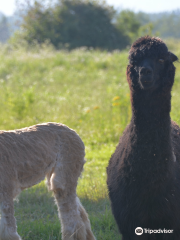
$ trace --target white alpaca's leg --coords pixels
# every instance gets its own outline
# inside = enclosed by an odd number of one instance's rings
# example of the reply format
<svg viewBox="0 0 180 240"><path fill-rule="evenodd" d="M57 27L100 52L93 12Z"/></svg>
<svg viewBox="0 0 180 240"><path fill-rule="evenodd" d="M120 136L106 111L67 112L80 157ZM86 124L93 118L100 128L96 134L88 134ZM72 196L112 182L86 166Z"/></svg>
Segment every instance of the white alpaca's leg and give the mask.
<svg viewBox="0 0 180 240"><path fill-rule="evenodd" d="M83 169L84 162L84 150L83 146L79 147L73 147L66 145L62 150L56 165L53 171L48 177L47 175L48 181L47 180L49 189L53 191L55 196L58 208L59 216L61 222L62 234L62 240L96 240L91 230L90 222L89 221L88 216L85 210L82 206L76 194L76 191L78 179ZM73 140L73 145L75 142Z"/></svg>
<svg viewBox="0 0 180 240"><path fill-rule="evenodd" d="M76 197L77 204L78 206L78 210L80 213L81 218L85 226L86 230L86 240L95 240L95 238L93 234L91 229L91 225L89 220L88 215L86 211L82 205L78 197Z"/></svg>
<svg viewBox="0 0 180 240"><path fill-rule="evenodd" d="M56 202L58 207L60 222L61 220L62 240L86 240L86 233L84 224L81 220L80 215L78 211L76 200L76 196L75 193L69 194L64 198L61 191L56 191L55 194Z"/></svg>
<svg viewBox="0 0 180 240"><path fill-rule="evenodd" d="M61 190L57 191L55 191L55 195L56 201L58 208L62 231L62 240L95 240L95 238L91 230L90 222L88 218L88 216L85 210L82 206L79 199L78 198L75 191L70 193L64 198Z"/></svg>
<svg viewBox="0 0 180 240"><path fill-rule="evenodd" d="M18 235L17 230L16 221L14 215L14 207L13 200L5 200L3 199L0 204L1 210L0 228L0 240L21 240L20 236Z"/></svg>

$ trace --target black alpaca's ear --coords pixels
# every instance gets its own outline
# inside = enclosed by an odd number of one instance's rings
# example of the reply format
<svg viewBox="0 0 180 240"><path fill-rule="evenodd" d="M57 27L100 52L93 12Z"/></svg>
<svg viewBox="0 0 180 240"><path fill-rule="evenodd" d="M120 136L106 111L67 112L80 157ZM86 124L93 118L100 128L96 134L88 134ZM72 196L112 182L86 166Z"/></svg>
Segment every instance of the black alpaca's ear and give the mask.
<svg viewBox="0 0 180 240"><path fill-rule="evenodd" d="M169 57L172 62L179 60L178 59L178 57L176 55L169 51L168 54L169 52Z"/></svg>

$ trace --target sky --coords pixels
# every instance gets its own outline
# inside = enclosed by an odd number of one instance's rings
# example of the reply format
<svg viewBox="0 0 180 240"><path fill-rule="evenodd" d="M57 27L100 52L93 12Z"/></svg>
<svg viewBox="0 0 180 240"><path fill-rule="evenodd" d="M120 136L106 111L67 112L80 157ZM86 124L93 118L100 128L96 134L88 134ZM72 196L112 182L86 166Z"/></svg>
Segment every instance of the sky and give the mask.
<svg viewBox="0 0 180 240"><path fill-rule="evenodd" d="M149 13L154 13L166 11L170 11L175 10L179 8L180 10L180 0L122 0L106 0L106 2L110 5L114 6L115 8L124 9L129 9L137 12L139 11L143 11ZM12 15L16 8L15 5L16 0L0 0L0 12L4 12L3 13L8 16Z"/></svg>

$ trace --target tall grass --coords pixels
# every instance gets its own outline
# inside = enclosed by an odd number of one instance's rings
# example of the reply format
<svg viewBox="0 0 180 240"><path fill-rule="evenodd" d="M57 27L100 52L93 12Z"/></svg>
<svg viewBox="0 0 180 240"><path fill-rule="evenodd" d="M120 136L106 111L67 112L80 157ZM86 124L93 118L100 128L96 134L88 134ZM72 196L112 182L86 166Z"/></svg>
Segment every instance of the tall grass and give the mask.
<svg viewBox="0 0 180 240"><path fill-rule="evenodd" d="M1 47L0 56L0 90L1 96L0 113L0 129L14 129L44 122L61 122L76 130L84 142L86 147L86 162L83 173L78 185L78 194L85 207L89 214L93 230L98 240L100 239L107 240L111 239L116 240L121 239L111 213L107 195L106 180L106 169L108 161L118 142L119 137L130 120L131 114L129 91L128 85L126 81L126 69L128 52L124 51L104 52L82 49L75 50L71 52L61 51L56 51L48 47L40 47L37 45L30 52L23 48L12 49L8 46ZM51 193L47 192L44 182L34 187L23 192L15 203L15 209L18 222L18 230L24 240L50 240L61 239L59 222L57 215L57 210ZM172 118L180 124L180 103L179 99L180 81L180 63L175 63L177 69L174 88L172 94ZM176 51L173 52L180 57L180 45L176 50L176 45L171 43L170 47Z"/></svg>

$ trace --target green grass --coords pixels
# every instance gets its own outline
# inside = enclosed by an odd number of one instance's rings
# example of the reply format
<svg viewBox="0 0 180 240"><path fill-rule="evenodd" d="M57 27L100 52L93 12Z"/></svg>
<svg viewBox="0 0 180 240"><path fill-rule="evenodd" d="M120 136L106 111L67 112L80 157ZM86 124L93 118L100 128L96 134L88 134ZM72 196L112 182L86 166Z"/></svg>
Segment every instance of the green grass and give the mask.
<svg viewBox="0 0 180 240"><path fill-rule="evenodd" d="M93 231L98 240L121 240L115 222L111 213L106 184L106 169L109 159L115 148L118 142L119 137L130 120L131 114L129 91L128 85L126 81L126 70L128 51L121 52L117 51L112 53L80 49L71 52L61 51L56 51L49 47L41 47L35 46L33 50L29 51L25 49L12 49L6 46L1 48L0 55L0 90L1 96L0 113L0 129L10 130L48 121L55 122L61 122L76 130L84 142L86 147L86 162L82 176L79 180L77 192L90 217ZM57 210L51 193L47 191L44 182L40 184L22 192L15 204L15 214L17 219L18 231L24 240L61 240L60 226L57 214ZM180 85L180 63L175 63L177 69L175 83L172 94L172 118L180 125L180 103L179 99ZM169 45L180 58L180 43L177 48L169 39Z"/></svg>

